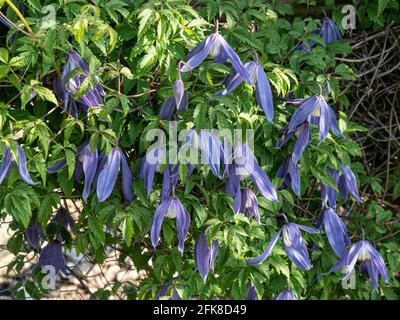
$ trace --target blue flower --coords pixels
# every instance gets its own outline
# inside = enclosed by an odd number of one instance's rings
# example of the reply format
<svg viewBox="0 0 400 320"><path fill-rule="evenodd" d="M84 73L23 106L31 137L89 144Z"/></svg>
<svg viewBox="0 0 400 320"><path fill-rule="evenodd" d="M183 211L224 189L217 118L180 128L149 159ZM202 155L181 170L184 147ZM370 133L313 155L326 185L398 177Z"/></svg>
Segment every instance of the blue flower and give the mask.
<svg viewBox="0 0 400 320"><path fill-rule="evenodd" d="M244 66L250 75L251 83L256 89L256 98L258 103L262 108L269 122L272 122L273 119L274 109L271 90L269 81L262 67L257 61L252 61L245 64ZM227 85L226 89L216 94L219 95L225 95L231 92L238 87L243 80L243 76L239 73L235 73L237 74L231 79Z"/></svg>
<svg viewBox="0 0 400 320"><path fill-rule="evenodd" d="M383 259L377 250L366 240L360 240L352 246L348 252L330 269L329 273L339 271L337 270L342 270L345 274L343 279L345 280L349 277L353 270L357 261L361 261L361 271L367 271L370 277L372 284L374 288L378 288L379 284L379 276L380 274L386 283L390 282L389 281L389 276Z"/></svg>
<svg viewBox="0 0 400 320"><path fill-rule="evenodd" d="M132 175L128 163L124 154L119 147L114 147L110 152L101 162L98 167L98 173L96 185L96 189L97 195L99 202L103 202L109 197L112 192L116 182L119 170L121 169L122 173L122 192L125 203L131 203L133 199L132 182Z"/></svg>
<svg viewBox="0 0 400 320"><path fill-rule="evenodd" d="M66 276L68 273L66 268L64 256L62 250L62 244L58 241L54 241L56 242L51 242L46 245L42 250L40 254L39 259L34 268L42 268L50 266L53 267L56 274L61 270Z"/></svg>
<svg viewBox="0 0 400 320"><path fill-rule="evenodd" d="M342 37L338 28L334 22L328 17L324 17L319 24L317 29L310 34L321 36L323 40L326 45L342 39ZM304 42L296 46L295 50L302 50L306 52L310 52L312 47L316 44L315 40L309 39L307 44Z"/></svg>
<svg viewBox="0 0 400 320"><path fill-rule="evenodd" d="M165 148L153 148L147 151L146 155L142 159L140 163L139 170L139 178L144 180L144 184L147 197L149 197L152 190L154 179L155 172L160 172L162 163L166 156L166 152Z"/></svg>
<svg viewBox="0 0 400 320"><path fill-rule="evenodd" d="M172 281L176 279L172 279L167 282L167 283L163 285L160 291L156 294L155 299L158 300L159 300L164 297L169 297L169 293L168 292L172 285L172 295L171 300L181 300L181 298L178 292L174 283Z"/></svg>
<svg viewBox="0 0 400 320"><path fill-rule="evenodd" d="M173 88L173 96L167 98L162 107L159 114L161 120L170 120L173 114L174 110L181 111L187 108L188 104L188 94L186 90L184 90L184 85L183 80L179 79L175 81Z"/></svg>
<svg viewBox="0 0 400 320"><path fill-rule="evenodd" d="M288 257L299 269L304 270L309 270L312 266L307 249L302 237L300 229L307 232L312 234L319 233L319 230L301 225L293 223L288 222L276 233L268 245L265 251L259 256L247 261L248 264L252 265L256 265L261 263L270 255L280 236L282 233L283 243L283 248L286 253Z"/></svg>
<svg viewBox="0 0 400 320"><path fill-rule="evenodd" d="M357 184L355 175L349 166L345 166L341 164L341 172L330 168L327 169L327 172L331 175L335 182L341 195L344 202L347 201L348 193L351 193L356 200L356 201L360 202L362 201L357 188ZM337 191L331 187L321 183L321 193L323 204L324 205L332 208L336 208Z"/></svg>
<svg viewBox="0 0 400 320"><path fill-rule="evenodd" d="M217 254L219 246L218 239L214 239L209 248L207 244L207 240L205 237L204 233L201 233L196 242L194 248L194 258L196 267L203 279L205 284L210 268L214 273L214 264L215 258Z"/></svg>
<svg viewBox="0 0 400 320"><path fill-rule="evenodd" d="M276 296L275 295L274 300L297 300L297 299L293 292L289 289L286 289L284 290Z"/></svg>
<svg viewBox="0 0 400 320"><path fill-rule="evenodd" d="M9 148L8 148L4 142L3 147L3 157L0 168L0 185L6 177L8 177L13 166L17 163L17 167L19 174L23 181L24 181L28 184L33 185L37 184L38 182L35 183L31 178L28 171L27 166L27 161L26 156L24 152L17 142L17 152L18 158L16 159Z"/></svg>
<svg viewBox="0 0 400 320"><path fill-rule="evenodd" d="M294 161L293 160L293 155L285 158L285 159L281 164L277 171L276 176L283 180L283 185L287 186L291 186L294 193L300 198L300 177L299 168L298 164Z"/></svg>
<svg viewBox="0 0 400 320"><path fill-rule="evenodd" d="M257 221L259 223L261 223L260 218L260 214L258 208L258 201L256 196L252 190L248 188L242 190L241 201L240 212L244 213L248 218L254 217Z"/></svg>
<svg viewBox="0 0 400 320"><path fill-rule="evenodd" d="M245 178L250 177L257 190L266 198L271 201L278 201L276 190L268 176L262 169L258 163L254 155L247 144L243 144L237 143L234 149L233 159L231 164L228 165L226 184L225 191L234 198L234 211L238 213L241 203L241 196L240 181Z"/></svg>
<svg viewBox="0 0 400 320"><path fill-rule="evenodd" d="M61 91L63 96L64 104L63 112L66 112L75 118L79 117L78 116L77 103L86 114L89 107L99 107L103 105L103 97L105 93L101 85L98 77L92 76L86 63L75 50L71 50L68 55L66 63L63 69ZM83 82L89 78L95 78L88 91L76 99L75 96L83 83Z"/></svg>
<svg viewBox="0 0 400 320"><path fill-rule="evenodd" d="M347 251L346 246L350 246L351 242L348 234L346 226L340 218L332 208L325 208L320 219L318 228L320 229L323 225L329 242L333 250L338 257L342 257Z"/></svg>
<svg viewBox="0 0 400 320"><path fill-rule="evenodd" d="M24 233L26 239L29 245L38 251L40 251L41 246L40 243L40 238L43 240L47 240L47 239L44 233L43 226L35 219L31 219L27 228Z"/></svg>
<svg viewBox="0 0 400 320"><path fill-rule="evenodd" d="M339 179L338 186L339 190L344 201L348 201L347 200L348 193L351 193L356 200L356 201L360 202L362 201L357 188L356 178L355 175L351 169L350 166L341 164L342 174Z"/></svg>
<svg viewBox="0 0 400 320"><path fill-rule="evenodd" d="M224 166L227 162L224 156L225 154L223 144L220 139L219 135L209 131L210 130L201 130L199 137L199 148L201 152L202 159L209 165L211 171L216 177L221 179L224 176L226 167L224 167L224 170L221 174L221 162Z"/></svg>
<svg viewBox="0 0 400 320"><path fill-rule="evenodd" d="M247 283L247 295L245 299L246 300L258 300L257 295L257 293L254 287L249 283L248 285Z"/></svg>
<svg viewBox="0 0 400 320"><path fill-rule="evenodd" d="M101 157L99 155L97 150L92 151L89 144L85 143L78 147L75 155L75 161L74 175L75 179L79 181L84 175L85 177L84 189L82 195L85 202L87 201L89 195L91 190L91 186L95 183L96 174L98 165L101 161ZM57 172L67 166L67 161L65 157L53 165L47 168L47 172L51 174Z"/></svg>
<svg viewBox="0 0 400 320"><path fill-rule="evenodd" d="M293 115L288 126L288 132L295 132L300 125L307 121L318 126L319 130L319 142L322 142L327 136L330 129L336 135L341 138L345 138L341 132L338 127L334 111L326 102L322 95L316 95L304 100L296 110Z"/></svg>
<svg viewBox="0 0 400 320"><path fill-rule="evenodd" d="M178 233L178 248L181 253L183 253L184 247L184 241L187 235L190 223L190 216L180 201L177 197L170 197L170 198L163 200L157 208L153 217L152 225L151 230L151 241L154 248L156 248L158 244L162 225L165 217L176 218L176 225Z"/></svg>
<svg viewBox="0 0 400 320"><path fill-rule="evenodd" d="M213 57L215 63L225 63L228 58L232 64L233 68L235 72L240 74L247 83L252 84L250 76L248 72L243 65L239 57L222 36L218 33L213 33L205 39L188 54L186 63L181 67L180 72L187 72L191 69L196 68L200 63L206 59L209 54Z"/></svg>

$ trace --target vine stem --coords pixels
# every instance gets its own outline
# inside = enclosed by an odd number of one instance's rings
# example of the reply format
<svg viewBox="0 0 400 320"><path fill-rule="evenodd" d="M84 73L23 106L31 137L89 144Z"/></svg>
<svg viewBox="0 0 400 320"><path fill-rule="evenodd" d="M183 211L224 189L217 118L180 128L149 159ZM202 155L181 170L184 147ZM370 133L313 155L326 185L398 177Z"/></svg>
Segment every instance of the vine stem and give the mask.
<svg viewBox="0 0 400 320"><path fill-rule="evenodd" d="M13 10L21 21L22 21L29 33L33 35L33 32L25 18L19 10L11 1L12 0L5 0L5 3L7 3L9 7Z"/></svg>

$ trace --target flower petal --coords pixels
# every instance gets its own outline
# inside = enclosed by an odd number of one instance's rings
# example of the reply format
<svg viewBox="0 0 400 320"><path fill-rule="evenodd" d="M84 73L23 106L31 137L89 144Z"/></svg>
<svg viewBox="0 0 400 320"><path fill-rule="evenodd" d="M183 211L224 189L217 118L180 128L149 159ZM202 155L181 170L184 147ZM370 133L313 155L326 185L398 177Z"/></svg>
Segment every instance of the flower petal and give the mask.
<svg viewBox="0 0 400 320"><path fill-rule="evenodd" d="M266 249L261 255L250 260L245 261L250 265L256 265L264 261L271 253L278 240L280 235L281 235L282 229L276 233L269 243Z"/></svg>
<svg viewBox="0 0 400 320"><path fill-rule="evenodd" d="M106 162L103 168L99 174L97 180L97 196L100 203L107 199L112 192L115 185L120 167L121 160L121 156L118 148L113 148L107 156L106 158Z"/></svg>

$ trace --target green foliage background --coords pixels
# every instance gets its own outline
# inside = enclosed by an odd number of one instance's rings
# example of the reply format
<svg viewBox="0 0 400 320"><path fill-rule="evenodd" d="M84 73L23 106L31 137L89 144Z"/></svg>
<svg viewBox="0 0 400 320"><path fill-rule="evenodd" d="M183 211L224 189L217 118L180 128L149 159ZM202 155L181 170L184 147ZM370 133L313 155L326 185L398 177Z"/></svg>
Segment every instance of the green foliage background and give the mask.
<svg viewBox="0 0 400 320"><path fill-rule="evenodd" d="M16 256L9 269L22 270L29 249L22 234L32 216L46 227L46 235L51 239L57 230L50 220L55 208L68 199L80 200L83 184L73 180L76 147L85 141L107 150L117 144L127 152L132 173L137 176L139 161L149 146L143 138L149 129L166 127L157 114L164 100L172 94L172 84L177 78L177 63L214 29L215 18L221 22L220 32L245 62L254 59L254 48L272 84L276 114L274 124L267 123L262 110L257 106L252 88L243 84L227 97L216 97L215 92L223 88L223 80L230 72L230 65L216 65L209 59L184 79L190 97L187 110L179 114L178 128L238 128L256 130L255 155L277 188L281 182L275 175L278 166L292 150L293 142L281 150L276 150L275 145L295 108L284 104L281 99L289 94L296 98L320 93L320 85L326 81L332 105L339 119L339 125L347 140L331 136L319 145L316 131L300 163L302 198L297 200L290 189L278 191L280 202L275 205L259 196L262 226L242 215L233 215L231 198L223 192L224 182L215 179L206 166L199 166L188 182L178 184L177 194L193 219L183 255L178 252L174 221L166 219L162 231L162 241L156 251L152 248L148 234L153 214L160 198L161 173L156 176L156 188L147 200L142 180L134 179L135 200L129 205L123 204L118 186L108 200L100 204L94 194L84 206L72 234L65 232L64 248L73 248L100 263L104 262L107 246L111 246L132 259L137 268L147 270L148 276L138 285L123 288L130 299L152 299L164 284L178 274L174 284L182 297L243 299L247 293L246 285L252 282L260 299L270 299L289 285L302 299L399 299L399 214L376 201L367 200L362 205L346 204L351 216L348 227L352 241L360 240L362 228L368 240L373 241L387 263L391 286L382 285L380 290L374 292L365 274L357 273L357 290L343 290L340 274L323 275L337 259L324 235L304 236L309 248L316 244L320 249L312 253L313 268L307 272L299 271L288 259L278 243L271 257L257 267L247 266L245 259L260 253L283 222L276 217L282 211L291 221L311 226L322 209L318 181L332 186L332 178L324 171L327 166L339 168L338 160L350 165L358 177L360 191L381 187L379 181L367 176L360 159L363 150L352 139L352 133L366 131L361 124L348 121L346 113L351 102L351 93L341 93L343 85L356 79L355 71L334 57L351 55L352 48L345 40L325 46L321 38L311 34L325 10L339 26L342 16L339 4L332 0L317 4L313 1L301 1L295 7L275 1L131 1L123 0L63 1L27 0L27 21L34 32L30 35L20 34L11 45L8 38L16 31L3 28L0 37L0 137L15 153L17 140L27 154L29 171L39 185L29 186L22 182L15 169L0 187L0 218L13 217L10 228L16 232L6 246ZM100 77L107 93L104 107L79 116L79 121L63 113L52 90L52 78L62 70L71 45L86 59L93 74ZM194 267L193 245L201 231L218 238L221 246L216 260L215 275L210 275L205 285ZM399 10L397 1L367 1L357 8L359 28L378 31ZM47 175L46 166L65 156L69 165L58 174ZM304 39L314 39L318 45L308 54L292 49ZM37 285L25 287L29 294L38 298L47 291ZM2 11L13 21L24 26L4 3ZM295 13L300 8L309 7L314 16ZM107 298L112 292L107 289L98 291L96 297ZM38 93L34 100L29 99L34 89ZM40 274L33 274L38 282ZM183 166L181 176L186 174Z"/></svg>

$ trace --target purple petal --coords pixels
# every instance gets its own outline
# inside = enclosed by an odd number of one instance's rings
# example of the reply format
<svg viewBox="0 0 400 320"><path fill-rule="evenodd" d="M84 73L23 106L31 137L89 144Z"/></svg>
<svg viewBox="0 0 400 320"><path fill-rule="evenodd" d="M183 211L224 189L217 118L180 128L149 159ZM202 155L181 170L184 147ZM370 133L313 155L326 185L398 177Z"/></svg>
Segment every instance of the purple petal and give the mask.
<svg viewBox="0 0 400 320"><path fill-rule="evenodd" d="M282 229L278 231L271 240L266 249L261 255L250 260L245 261L250 265L256 265L263 262L271 253L278 240L280 235L281 235Z"/></svg>
<svg viewBox="0 0 400 320"><path fill-rule="evenodd" d="M261 66L257 64L257 72L256 93L257 103L261 106L266 116L268 121L272 123L273 119L274 111L274 107L272 97L271 87L270 86L269 81L264 71Z"/></svg>
<svg viewBox="0 0 400 320"><path fill-rule="evenodd" d="M184 247L184 241L187 235L190 223L190 216L178 198L173 198L171 206L172 205L173 206L176 213L176 225L178 233L178 248L181 253L183 253Z"/></svg>
<svg viewBox="0 0 400 320"><path fill-rule="evenodd" d="M98 159L98 153L96 149L94 152L91 151L90 146L91 145L87 145L84 150L80 160L82 162L84 174L85 174L85 181L83 193L82 195L85 202L86 202L89 195L92 183L97 169Z"/></svg>
<svg viewBox="0 0 400 320"><path fill-rule="evenodd" d="M31 185L34 185L38 183L33 182L33 181L30 176L27 167L27 162L25 154L20 146L19 145L17 146L18 150L18 171L21 178L27 183Z"/></svg>
<svg viewBox="0 0 400 320"><path fill-rule="evenodd" d="M151 241L154 248L156 248L159 242L159 240L162 224L165 217L169 209L172 202L171 198L161 202L159 206L157 208L153 217L152 225L151 230Z"/></svg>
<svg viewBox="0 0 400 320"><path fill-rule="evenodd" d="M316 107L318 102L318 100L317 96L312 96L312 97L304 101L296 110L293 114L293 115L288 126L289 131L295 131L297 127L305 121L307 120L307 119L312 113Z"/></svg>
<svg viewBox="0 0 400 320"><path fill-rule="evenodd" d="M5 143L4 146L4 150L3 157L0 169L0 185L3 181L8 175L10 171L11 166L13 162L13 161L10 149L6 147Z"/></svg>
<svg viewBox="0 0 400 320"><path fill-rule="evenodd" d="M107 159L105 164L98 176L97 183L97 196L100 203L107 199L112 192L115 185L120 167L121 160L121 156L118 148L113 148L107 156L106 159Z"/></svg>
<svg viewBox="0 0 400 320"><path fill-rule="evenodd" d="M204 44L200 43L201 47L197 50L195 47L195 54L190 55L190 57L186 62L181 68L180 71L183 72L188 72L189 68L193 70L195 68L203 61L204 61L210 52L211 49L214 43L213 44L214 39L211 34L211 36L206 37Z"/></svg>

